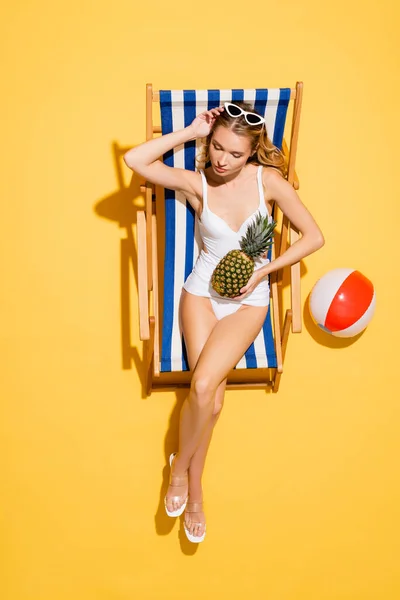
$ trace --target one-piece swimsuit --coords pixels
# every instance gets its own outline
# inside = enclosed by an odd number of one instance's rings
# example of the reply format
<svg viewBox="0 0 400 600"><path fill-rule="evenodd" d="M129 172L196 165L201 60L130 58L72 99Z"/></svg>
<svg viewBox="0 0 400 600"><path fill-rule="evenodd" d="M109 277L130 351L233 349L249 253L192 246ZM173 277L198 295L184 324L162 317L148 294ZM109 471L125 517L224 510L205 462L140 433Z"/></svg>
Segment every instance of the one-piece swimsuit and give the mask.
<svg viewBox="0 0 400 600"><path fill-rule="evenodd" d="M268 277L264 277L254 290L239 300L222 298L211 286L211 276L218 263L229 251L240 248L239 242L244 235L248 227L255 219L258 212L268 217L269 222L272 222L272 217L268 212L264 197L262 178L262 165L257 168L257 179L259 195L259 204L256 210L242 224L236 233L224 220L209 209L208 202L208 185L204 170L199 170L202 178L203 202L203 208L201 217L198 221L200 235L204 246L199 255L192 271L185 281L183 288L192 294L221 300L232 303L266 307L269 303L269 288ZM270 262L268 258L260 257L255 260L255 269L260 268Z"/></svg>

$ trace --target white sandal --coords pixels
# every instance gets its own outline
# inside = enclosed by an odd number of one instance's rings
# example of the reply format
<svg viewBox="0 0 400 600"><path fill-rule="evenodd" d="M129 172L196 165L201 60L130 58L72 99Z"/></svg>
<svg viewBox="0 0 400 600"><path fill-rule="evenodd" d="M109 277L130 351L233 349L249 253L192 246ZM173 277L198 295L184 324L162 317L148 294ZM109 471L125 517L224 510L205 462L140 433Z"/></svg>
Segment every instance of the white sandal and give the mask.
<svg viewBox="0 0 400 600"><path fill-rule="evenodd" d="M171 469L170 474L169 485L177 487L181 487L188 486L188 475L182 476L176 476L172 475L172 463L177 453L172 453L169 458L169 462ZM181 507L174 511L169 511L167 507L167 498L165 495L164 500L165 508L166 512L169 517L177 517L181 515L184 511L187 505L188 495ZM182 496L173 496L168 498L168 501L178 501L182 499Z"/></svg>
<svg viewBox="0 0 400 600"><path fill-rule="evenodd" d="M184 521L184 528L187 538L193 543L198 543L203 542L206 534L206 526L204 532L201 536L195 536L190 533L186 526ZM186 508L186 512L190 513L199 512L203 512L203 502L196 503L194 502L188 502ZM203 525L203 523L193 523L196 525Z"/></svg>

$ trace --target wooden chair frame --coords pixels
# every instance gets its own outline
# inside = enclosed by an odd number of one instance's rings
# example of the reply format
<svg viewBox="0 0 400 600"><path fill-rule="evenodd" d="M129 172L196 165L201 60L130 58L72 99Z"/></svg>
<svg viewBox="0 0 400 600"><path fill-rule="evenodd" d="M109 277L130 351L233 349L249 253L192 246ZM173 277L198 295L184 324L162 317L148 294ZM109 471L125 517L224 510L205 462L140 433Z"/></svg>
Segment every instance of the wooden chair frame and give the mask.
<svg viewBox="0 0 400 600"><path fill-rule="evenodd" d="M145 199L145 209L137 213L138 282L139 304L139 330L140 338L144 343L144 359L147 376L147 395L155 389L166 389L190 386L191 372L174 372L166 373L160 372L160 327L159 316L157 226L156 195L154 185L148 181L140 187ZM291 308L286 310L283 326L280 327L278 289L282 287L283 268L270 274L272 316L277 364L277 368L237 369L231 371L228 376L227 388L264 388L277 393L279 387L290 328L294 334L302 331L300 287L300 262L290 266ZM297 82L295 88L291 88L290 101L294 100L289 150L284 138L282 149L288 160L288 170L287 179L295 189L299 190L299 181L295 171L295 165L302 99L303 83ZM152 139L154 134L161 133L161 125L153 125L153 103L159 103L159 92L153 90L152 84L146 84L146 140ZM288 232L291 245L299 238L299 232L289 221L286 216L282 214L281 237L279 256L284 253L288 245ZM278 220L278 207L274 202L273 211L273 219ZM275 245L272 245L272 261L275 257Z"/></svg>

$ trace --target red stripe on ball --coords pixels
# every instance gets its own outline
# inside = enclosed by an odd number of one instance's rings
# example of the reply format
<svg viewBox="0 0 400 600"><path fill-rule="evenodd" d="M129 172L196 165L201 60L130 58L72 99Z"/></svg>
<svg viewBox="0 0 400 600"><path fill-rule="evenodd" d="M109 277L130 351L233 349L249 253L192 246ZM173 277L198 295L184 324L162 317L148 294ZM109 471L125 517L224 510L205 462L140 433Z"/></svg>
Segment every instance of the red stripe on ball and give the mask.
<svg viewBox="0 0 400 600"><path fill-rule="evenodd" d="M371 281L358 271L353 271L345 280L339 288L334 297L328 311L325 322L325 326L331 331L339 331L351 326L359 320L368 308L372 300L374 289Z"/></svg>

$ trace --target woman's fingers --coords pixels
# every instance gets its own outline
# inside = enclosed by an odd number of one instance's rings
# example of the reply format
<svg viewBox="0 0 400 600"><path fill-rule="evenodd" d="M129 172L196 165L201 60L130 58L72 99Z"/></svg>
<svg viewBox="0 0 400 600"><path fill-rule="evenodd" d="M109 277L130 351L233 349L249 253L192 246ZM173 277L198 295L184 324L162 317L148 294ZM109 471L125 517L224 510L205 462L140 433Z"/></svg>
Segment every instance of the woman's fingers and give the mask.
<svg viewBox="0 0 400 600"><path fill-rule="evenodd" d="M240 290L241 294L233 298L235 300L239 300L241 299L248 294L248 293L253 291L253 288L251 288L244 290L245 291Z"/></svg>
<svg viewBox="0 0 400 600"><path fill-rule="evenodd" d="M241 299L248 294L253 292L257 286L258 282L258 280L253 274L252 276L247 283L247 284L240 289L240 294L232 299L239 300Z"/></svg>
<svg viewBox="0 0 400 600"><path fill-rule="evenodd" d="M208 135L214 125L216 119L224 108L222 107L217 108L211 109L198 114L195 118L193 122L197 137L203 137Z"/></svg>
<svg viewBox="0 0 400 600"><path fill-rule="evenodd" d="M214 118L216 118L224 109L224 107L216 107L218 108L214 108L207 111L203 111L205 112L201 114Z"/></svg>

